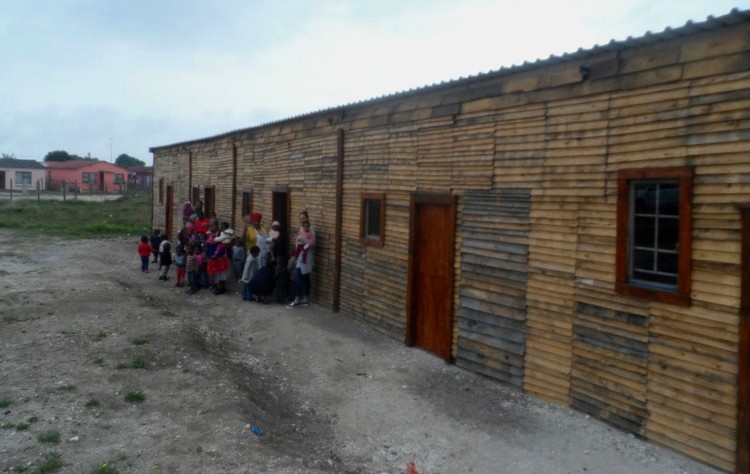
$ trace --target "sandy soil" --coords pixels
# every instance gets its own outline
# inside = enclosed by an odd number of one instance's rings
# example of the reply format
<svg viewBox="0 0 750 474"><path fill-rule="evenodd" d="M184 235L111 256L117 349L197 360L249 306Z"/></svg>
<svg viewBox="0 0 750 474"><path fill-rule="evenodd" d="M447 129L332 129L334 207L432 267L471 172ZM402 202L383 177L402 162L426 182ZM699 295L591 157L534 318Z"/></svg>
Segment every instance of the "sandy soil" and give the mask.
<svg viewBox="0 0 750 474"><path fill-rule="evenodd" d="M69 241L0 231L0 399L11 403L0 411L0 472L37 468L49 452L60 452L63 466L60 472L86 473L106 462L120 472L268 472L291 473L326 472L403 473L411 460L421 473L707 473L715 471L675 453L641 441L567 408L546 404L493 381L452 366L420 350L409 348L343 316L315 306L293 310L281 306L246 303L232 292L218 297L204 291L192 296L151 274L140 273L135 238L88 241ZM59 443L39 443L38 435L50 429L60 433ZM143 403L126 403L124 395L135 390L146 394ZM146 369L130 368L136 356L146 361ZM132 344L135 338L148 339L145 345ZM262 437L251 432L253 425L262 429ZM99 401L99 407L85 407L89 400Z"/></svg>

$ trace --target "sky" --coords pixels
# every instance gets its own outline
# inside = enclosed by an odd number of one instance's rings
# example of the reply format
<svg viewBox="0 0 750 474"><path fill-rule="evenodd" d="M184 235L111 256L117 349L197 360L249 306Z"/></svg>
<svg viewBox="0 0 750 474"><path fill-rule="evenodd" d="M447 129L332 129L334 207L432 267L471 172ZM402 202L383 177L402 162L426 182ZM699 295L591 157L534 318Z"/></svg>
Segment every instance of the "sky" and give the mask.
<svg viewBox="0 0 750 474"><path fill-rule="evenodd" d="M48 151L59 150L109 161L124 152L151 164L150 147L206 137L322 109L574 51L645 34L728 13L733 8L748 9L742 0L525 0L306 0L0 0L0 153L14 154L17 158L42 160Z"/></svg>

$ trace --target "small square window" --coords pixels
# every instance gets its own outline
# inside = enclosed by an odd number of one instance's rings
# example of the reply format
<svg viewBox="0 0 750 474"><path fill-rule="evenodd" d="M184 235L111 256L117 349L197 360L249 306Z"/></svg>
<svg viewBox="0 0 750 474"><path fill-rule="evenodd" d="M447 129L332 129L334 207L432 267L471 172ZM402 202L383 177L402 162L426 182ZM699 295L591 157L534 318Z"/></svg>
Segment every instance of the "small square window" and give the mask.
<svg viewBox="0 0 750 474"><path fill-rule="evenodd" d="M115 174L114 177L114 183L117 184L122 184L125 182L124 179L124 174Z"/></svg>
<svg viewBox="0 0 750 474"><path fill-rule="evenodd" d="M643 297L669 303L684 305L690 305L691 272L692 192L692 168L652 168L650 169L622 170L618 175L616 281L616 289L618 293L632 296Z"/></svg>
<svg viewBox="0 0 750 474"><path fill-rule="evenodd" d="M32 177L32 172L15 171L15 177L16 185L22 186L27 185L31 185Z"/></svg>
<svg viewBox="0 0 750 474"><path fill-rule="evenodd" d="M385 195L381 193L363 193L361 196L361 206L360 241L364 244L369 245L380 246L384 246L385 218Z"/></svg>

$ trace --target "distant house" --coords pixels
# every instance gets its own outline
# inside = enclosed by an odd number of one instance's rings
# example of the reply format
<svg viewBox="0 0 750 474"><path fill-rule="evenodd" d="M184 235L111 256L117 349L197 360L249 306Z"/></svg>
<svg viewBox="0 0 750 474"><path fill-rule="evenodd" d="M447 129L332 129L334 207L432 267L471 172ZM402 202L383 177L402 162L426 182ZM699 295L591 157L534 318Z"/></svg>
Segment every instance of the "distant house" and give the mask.
<svg viewBox="0 0 750 474"><path fill-rule="evenodd" d="M19 189L36 189L38 184L40 189L45 190L45 170L43 165L39 162L32 160L26 160L10 158L2 158L0 161L0 190Z"/></svg>
<svg viewBox="0 0 750 474"><path fill-rule="evenodd" d="M137 166L135 167L129 168L129 182L133 184L138 188L145 189L151 188L153 181L153 166Z"/></svg>
<svg viewBox="0 0 750 474"><path fill-rule="evenodd" d="M76 187L84 192L124 192L127 182L128 170L107 162L96 160L71 160L59 162L44 162L47 170L48 188L54 190L61 190L66 181L69 189Z"/></svg>

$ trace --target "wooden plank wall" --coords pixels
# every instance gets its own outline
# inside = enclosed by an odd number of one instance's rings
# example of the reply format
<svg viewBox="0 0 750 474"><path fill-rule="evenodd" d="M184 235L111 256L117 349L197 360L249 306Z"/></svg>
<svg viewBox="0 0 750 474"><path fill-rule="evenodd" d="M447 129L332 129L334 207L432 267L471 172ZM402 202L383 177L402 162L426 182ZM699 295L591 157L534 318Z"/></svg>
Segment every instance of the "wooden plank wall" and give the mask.
<svg viewBox="0 0 750 474"><path fill-rule="evenodd" d="M519 189L508 191L481 192L473 191L465 193L460 230L462 240L461 253L461 278L459 284L458 334L456 364L522 388L526 334L526 287L528 272L528 244L530 197L528 190Z"/></svg>
<svg viewBox="0 0 750 474"><path fill-rule="evenodd" d="M750 202L750 25L743 25L605 53L581 60L591 66L591 78L582 81L576 61L553 63L544 67L404 96L246 131L233 136L157 150L155 179L176 180L176 196L184 195L187 152L193 152L193 186L216 184L220 215L228 213L232 142L239 146L238 192L252 188L255 207L271 220L271 192L275 186L289 186L292 205L292 232L296 232L296 213L307 207L319 237L318 266L313 278L314 300L330 305L335 214L336 128L345 129L341 311L399 340L404 336L410 193L417 191L458 195L454 351L457 364L505 380L536 396L572 406L619 427L729 471L734 466L738 321L740 293L740 219L735 204ZM690 166L695 170L693 212L692 306L685 308L615 294L616 172L626 168ZM358 241L361 192L386 193L385 246L365 246ZM476 260L477 254L516 245L505 261ZM154 200L154 223L163 223L163 208ZM511 262L520 266L501 275L495 270Z"/></svg>

